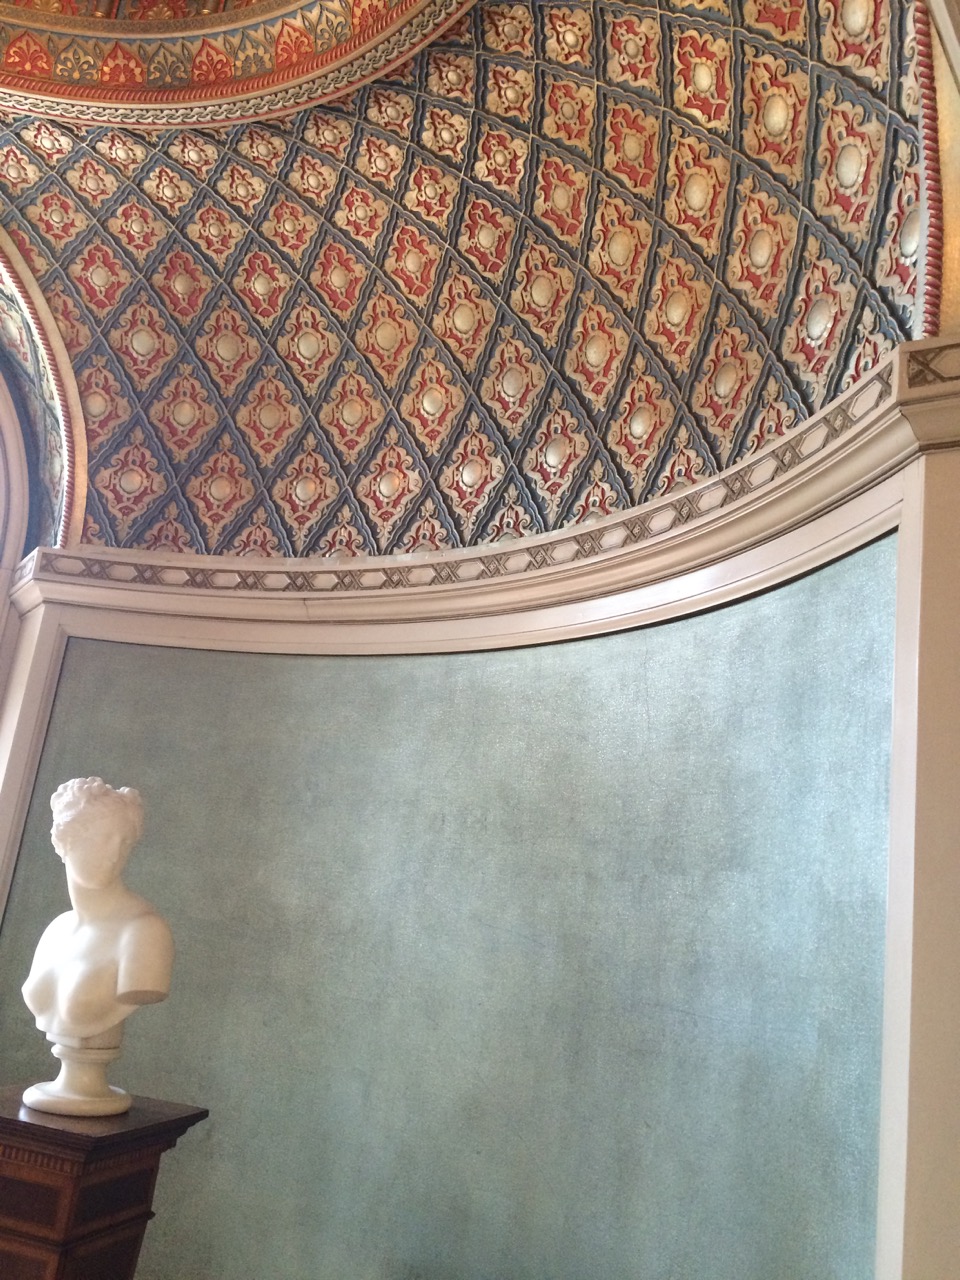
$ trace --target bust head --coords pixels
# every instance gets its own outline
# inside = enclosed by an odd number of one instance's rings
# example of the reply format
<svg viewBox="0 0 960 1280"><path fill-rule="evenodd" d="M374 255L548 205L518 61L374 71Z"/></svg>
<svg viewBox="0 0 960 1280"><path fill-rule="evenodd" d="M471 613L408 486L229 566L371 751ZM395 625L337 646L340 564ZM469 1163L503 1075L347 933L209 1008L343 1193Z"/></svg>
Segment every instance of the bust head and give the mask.
<svg viewBox="0 0 960 1280"><path fill-rule="evenodd" d="M143 812L139 792L130 788L114 789L97 777L72 780L61 785L51 799L53 822L51 837L55 850L66 864L70 877L89 888L104 887L120 874L134 845L141 836L143 828Z"/></svg>

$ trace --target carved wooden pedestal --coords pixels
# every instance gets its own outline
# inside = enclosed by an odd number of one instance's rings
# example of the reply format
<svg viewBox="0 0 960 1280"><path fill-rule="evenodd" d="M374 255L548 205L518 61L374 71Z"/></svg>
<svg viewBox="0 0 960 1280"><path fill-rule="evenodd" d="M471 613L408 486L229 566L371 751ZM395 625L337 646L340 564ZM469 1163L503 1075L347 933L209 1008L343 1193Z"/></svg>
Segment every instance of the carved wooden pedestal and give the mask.
<svg viewBox="0 0 960 1280"><path fill-rule="evenodd" d="M0 1089L0 1276L5 1280L130 1280L134 1276L143 1235L152 1214L151 1205L160 1158L188 1128L208 1116L207 1110L135 1096L131 1110L123 1116L96 1118L59 1116L33 1111L21 1105L22 1086Z"/></svg>

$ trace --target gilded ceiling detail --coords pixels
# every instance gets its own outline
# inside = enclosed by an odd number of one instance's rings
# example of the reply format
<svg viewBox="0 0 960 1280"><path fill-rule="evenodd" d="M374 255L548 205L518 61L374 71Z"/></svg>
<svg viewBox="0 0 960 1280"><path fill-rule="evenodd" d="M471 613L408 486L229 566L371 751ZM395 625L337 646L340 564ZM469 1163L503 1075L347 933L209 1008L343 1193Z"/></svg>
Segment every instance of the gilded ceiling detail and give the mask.
<svg viewBox="0 0 960 1280"><path fill-rule="evenodd" d="M310 556L443 550L575 526L708 479L802 422L919 327L918 262L921 246L916 83L908 12L890 0L755 3L694 0L688 5L482 3L452 30L393 74L335 104L218 132L171 128L150 135L106 126L83 131L23 116L0 131L1 220L38 280L73 360L87 424L89 464L85 542L157 550Z"/></svg>

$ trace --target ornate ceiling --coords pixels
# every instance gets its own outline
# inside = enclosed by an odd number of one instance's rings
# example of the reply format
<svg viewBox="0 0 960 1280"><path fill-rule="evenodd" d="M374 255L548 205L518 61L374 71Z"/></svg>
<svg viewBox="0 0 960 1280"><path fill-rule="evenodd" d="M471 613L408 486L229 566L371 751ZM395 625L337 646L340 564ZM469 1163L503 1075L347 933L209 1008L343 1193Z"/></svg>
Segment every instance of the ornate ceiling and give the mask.
<svg viewBox="0 0 960 1280"><path fill-rule="evenodd" d="M32 111L53 118L87 124L124 122L129 125L184 123L208 124L282 113L340 95L411 55L474 0L308 0L304 3L247 3L230 0L26 0L15 4L0 4L0 91L10 109Z"/></svg>
<svg viewBox="0 0 960 1280"><path fill-rule="evenodd" d="M108 126L82 130L23 116L0 132L1 221L38 282L72 359L86 422L89 467L84 540L118 546L239 554L318 555L440 550L548 531L607 515L717 474L798 424L919 327L918 262L922 249L917 121L919 102L913 11L890 0L735 0L656 6L597 3L569 5L483 3L406 65L334 105L215 132L173 127L149 134Z"/></svg>

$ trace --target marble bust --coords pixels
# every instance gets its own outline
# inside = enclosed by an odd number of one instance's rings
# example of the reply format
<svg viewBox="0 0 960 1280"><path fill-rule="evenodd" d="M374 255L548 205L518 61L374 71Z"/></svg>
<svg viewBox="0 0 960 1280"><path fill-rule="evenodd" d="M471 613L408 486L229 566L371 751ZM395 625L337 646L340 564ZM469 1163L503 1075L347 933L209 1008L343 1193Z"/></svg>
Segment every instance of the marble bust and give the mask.
<svg viewBox="0 0 960 1280"><path fill-rule="evenodd" d="M143 811L139 793L129 788L114 789L97 777L64 782L52 797L52 844L64 864L72 909L54 919L41 936L28 977L22 989L25 1002L62 1063L57 1080L32 1086L23 1095L27 1107L60 1114L95 1115L119 1114L130 1108L130 1095L106 1083L106 1066L119 1056L124 1021L140 1006L165 1000L169 991L174 946L168 925L147 901L126 887L121 876L131 851L143 832Z"/></svg>

